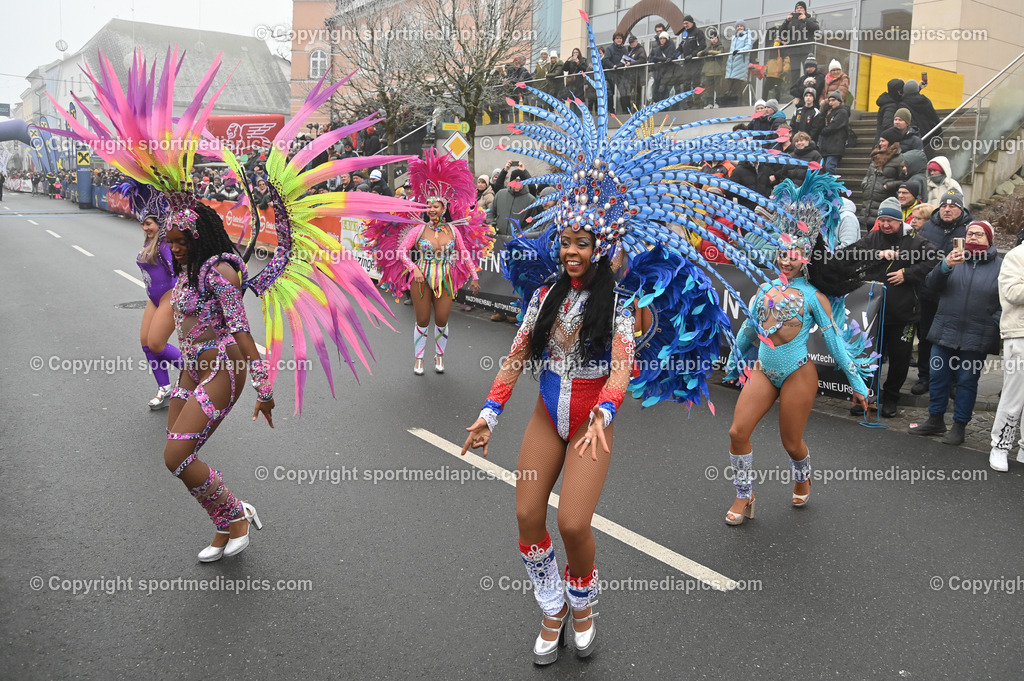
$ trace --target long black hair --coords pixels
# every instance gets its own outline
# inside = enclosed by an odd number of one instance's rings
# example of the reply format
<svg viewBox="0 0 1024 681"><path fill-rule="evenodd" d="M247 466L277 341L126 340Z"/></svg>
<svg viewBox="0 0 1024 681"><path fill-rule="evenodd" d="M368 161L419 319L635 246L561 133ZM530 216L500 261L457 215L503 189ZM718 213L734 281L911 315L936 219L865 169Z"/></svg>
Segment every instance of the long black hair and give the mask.
<svg viewBox="0 0 1024 681"><path fill-rule="evenodd" d="M190 231L186 229L182 230L185 235L185 242L187 246L187 260L185 269L190 287L198 288L198 274L203 264L211 257L225 253L238 254L233 243L225 230L219 214L207 205L197 202L194 208L198 216L195 225L199 237L193 237ZM173 263L175 276L182 274L182 265L175 259Z"/></svg>
<svg viewBox="0 0 1024 681"><path fill-rule="evenodd" d="M584 364L602 356L610 346L613 334L614 300L615 277L608 257L603 256L587 270L584 286L591 294L584 304L583 320L575 346ZM570 276L563 270L546 295L529 339L534 368L538 366L550 339L555 320L572 285Z"/></svg>
<svg viewBox="0 0 1024 681"><path fill-rule="evenodd" d="M835 253L831 253L826 249L824 239L819 235L815 243L805 268L807 281L828 297L842 297L860 287L864 282L867 260L857 257L851 249L837 249Z"/></svg>

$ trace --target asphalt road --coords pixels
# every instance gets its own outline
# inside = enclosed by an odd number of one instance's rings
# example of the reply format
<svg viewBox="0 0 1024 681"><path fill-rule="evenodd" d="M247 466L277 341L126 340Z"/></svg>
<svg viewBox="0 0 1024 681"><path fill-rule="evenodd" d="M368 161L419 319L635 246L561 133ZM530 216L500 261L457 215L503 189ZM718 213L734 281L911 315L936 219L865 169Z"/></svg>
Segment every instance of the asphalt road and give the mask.
<svg viewBox="0 0 1024 681"><path fill-rule="evenodd" d="M237 494L255 505L265 525L242 555L213 564L198 564L196 554L213 537L208 518L161 463L166 413L147 410L155 381L139 367L138 323L144 291L114 270L139 276L134 260L143 238L135 222L43 198L7 193L0 207L0 481L0 636L0 679L510 679L584 676L597 679L1017 679L1022 671L1020 640L1024 539L1020 530L1023 464L996 475L981 456L893 430L873 430L815 411L805 434L818 474L807 509L789 506L790 484L776 479L757 485L757 519L735 529L722 522L734 494L725 471L735 391L712 388L716 410L625 404L616 422L616 448L598 514L661 547L650 553L682 556L735 582L736 589L720 591L625 542L598 531L598 568L608 587L601 597L597 653L581 662L569 648L552 668L534 668L530 652L540 619L517 551L513 488L498 479L457 480L477 469L409 431L418 428L459 446L494 377L493 360L506 353L514 328L473 313L453 312L446 375L412 376L412 308L393 304L395 329L370 332L377 362L356 381L335 367L339 394L332 400L319 367L311 372L302 418L292 416L294 402L286 381L279 382L275 429L251 421L251 388L202 452ZM512 470L537 391L533 379L523 377L494 437L488 461ZM765 476L789 473L772 412L755 433L755 467ZM246 298L254 329L260 329L258 300Z"/></svg>

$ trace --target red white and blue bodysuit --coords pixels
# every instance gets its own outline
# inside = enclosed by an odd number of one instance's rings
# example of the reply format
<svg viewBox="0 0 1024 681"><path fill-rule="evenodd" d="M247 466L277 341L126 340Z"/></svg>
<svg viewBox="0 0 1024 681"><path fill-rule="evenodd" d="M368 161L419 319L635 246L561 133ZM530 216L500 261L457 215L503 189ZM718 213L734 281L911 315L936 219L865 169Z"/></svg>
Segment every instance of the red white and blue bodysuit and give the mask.
<svg viewBox="0 0 1024 681"><path fill-rule="evenodd" d="M574 279L573 285L562 304L551 332L551 338L541 358L543 364L539 377L541 397L553 425L561 438L567 441L583 425L588 422L594 407L598 407L604 415L605 428L611 423L625 396L631 373L634 349L634 316L628 308L617 306L611 346L602 357L584 364L577 346L578 334L582 325L584 306L590 295L589 291L578 286ZM523 322L510 349L507 360L497 375L480 415L487 423L492 432L520 374L531 356L529 338L549 289L545 286L536 291L526 311Z"/></svg>

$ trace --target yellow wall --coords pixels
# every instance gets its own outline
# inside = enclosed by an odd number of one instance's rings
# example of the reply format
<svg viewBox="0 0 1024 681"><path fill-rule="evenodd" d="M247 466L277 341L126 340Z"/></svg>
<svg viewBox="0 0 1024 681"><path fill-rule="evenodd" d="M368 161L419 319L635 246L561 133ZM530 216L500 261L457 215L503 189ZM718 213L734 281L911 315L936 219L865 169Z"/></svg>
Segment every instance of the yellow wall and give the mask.
<svg viewBox="0 0 1024 681"><path fill-rule="evenodd" d="M868 85L868 111L877 111L876 98L887 90L887 82L894 78L921 81L921 72L927 72L929 85L921 91L932 101L935 109L954 109L963 102L964 76L957 73L917 63L905 61L879 55L873 55L870 60L870 75ZM858 95L863 94L859 78ZM862 58L861 65L866 62Z"/></svg>

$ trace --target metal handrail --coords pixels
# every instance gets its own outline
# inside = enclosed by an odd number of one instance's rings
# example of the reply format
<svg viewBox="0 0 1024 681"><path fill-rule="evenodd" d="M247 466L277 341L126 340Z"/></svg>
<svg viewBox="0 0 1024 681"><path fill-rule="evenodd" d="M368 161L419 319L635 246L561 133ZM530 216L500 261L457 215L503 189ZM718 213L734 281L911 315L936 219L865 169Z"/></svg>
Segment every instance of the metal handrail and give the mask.
<svg viewBox="0 0 1024 681"><path fill-rule="evenodd" d="M934 134L946 123L954 116L963 109L993 83L1024 57L1024 51L1011 62L963 102L934 127L921 137L922 141L926 140Z"/></svg>

